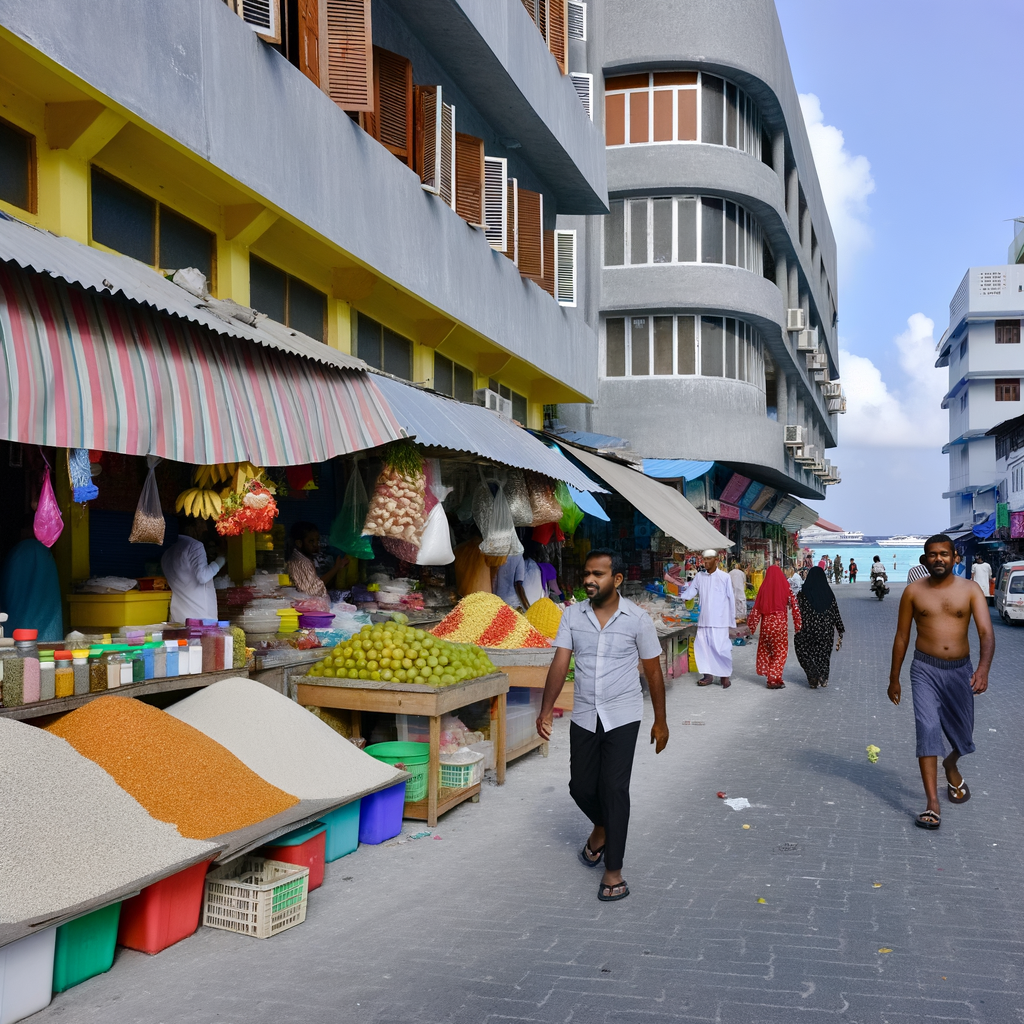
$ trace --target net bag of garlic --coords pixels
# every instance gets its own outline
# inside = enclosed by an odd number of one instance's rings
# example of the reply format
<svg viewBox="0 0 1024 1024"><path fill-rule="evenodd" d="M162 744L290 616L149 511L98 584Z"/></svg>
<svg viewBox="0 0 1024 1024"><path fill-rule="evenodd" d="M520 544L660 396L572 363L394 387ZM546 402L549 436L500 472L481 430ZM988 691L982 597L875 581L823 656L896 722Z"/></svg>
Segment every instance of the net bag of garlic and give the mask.
<svg viewBox="0 0 1024 1024"><path fill-rule="evenodd" d="M384 457L384 466L375 484L362 534L366 536L378 536L388 541L401 543L388 545L400 548L393 553L414 563L420 546L425 519L425 481L422 456L412 443L400 442L388 447Z"/></svg>

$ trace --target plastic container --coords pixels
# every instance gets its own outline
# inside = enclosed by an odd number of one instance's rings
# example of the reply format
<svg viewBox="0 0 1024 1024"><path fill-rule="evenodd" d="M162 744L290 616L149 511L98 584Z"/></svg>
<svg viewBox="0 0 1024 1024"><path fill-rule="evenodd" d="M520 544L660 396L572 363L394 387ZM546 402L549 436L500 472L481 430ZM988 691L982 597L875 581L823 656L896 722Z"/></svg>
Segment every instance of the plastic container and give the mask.
<svg viewBox="0 0 1024 1024"><path fill-rule="evenodd" d="M106 670L106 684L105 689L119 688L121 684L121 665L124 657L118 652L107 652L102 657L101 661Z"/></svg>
<svg viewBox="0 0 1024 1024"><path fill-rule="evenodd" d="M152 645L153 664L153 678L163 678L167 676L167 650L162 641L156 642Z"/></svg>
<svg viewBox="0 0 1024 1024"><path fill-rule="evenodd" d="M38 631L29 629L16 629L12 634L15 641L15 645L22 662L22 702L26 704L40 700L40 681L39 654L37 644Z"/></svg>
<svg viewBox="0 0 1024 1024"><path fill-rule="evenodd" d="M332 862L357 850L359 843L359 833L361 800L356 800L324 815L320 819L326 827L325 844L325 862Z"/></svg>
<svg viewBox="0 0 1024 1024"><path fill-rule="evenodd" d="M324 877L326 838L326 825L321 821L317 821L278 838L263 848L262 855L271 861L290 864L307 868L309 872L308 891L312 891L322 885Z"/></svg>
<svg viewBox="0 0 1024 1024"><path fill-rule="evenodd" d="M52 995L56 927L51 927L0 947L0 1024L11 1024L35 1013L49 1005Z"/></svg>
<svg viewBox="0 0 1024 1024"><path fill-rule="evenodd" d="M39 664L39 701L52 700L55 695L55 663L52 654L48 657L40 657Z"/></svg>
<svg viewBox="0 0 1024 1024"><path fill-rule="evenodd" d="M299 627L304 629L308 628L329 629L333 623L335 616L331 614L304 613L299 615L298 622Z"/></svg>
<svg viewBox="0 0 1024 1024"><path fill-rule="evenodd" d="M123 902L117 937L117 943L152 955L192 934L198 926L202 909L204 885L208 863L203 861L142 889L141 894Z"/></svg>
<svg viewBox="0 0 1024 1024"><path fill-rule="evenodd" d="M440 764L440 786L447 788L466 788L477 784L482 781L484 767L484 753L466 750L465 752L458 752L454 755L448 755L449 759L442 758ZM457 756L461 759L457 761L452 759Z"/></svg>
<svg viewBox="0 0 1024 1024"><path fill-rule="evenodd" d="M412 777L407 782L404 798L405 803L416 802L425 798L428 790L429 768L429 742L385 742L371 745L365 748L365 752L385 763L393 765L401 765Z"/></svg>
<svg viewBox="0 0 1024 1024"><path fill-rule="evenodd" d="M221 644L219 661L219 670L230 670L234 665L234 657L235 639L231 629L230 622L226 620L218 620L218 627Z"/></svg>
<svg viewBox="0 0 1024 1024"><path fill-rule="evenodd" d="M167 677L174 677L179 675L178 661L179 655L178 641L164 641L166 674Z"/></svg>
<svg viewBox="0 0 1024 1024"><path fill-rule="evenodd" d="M54 697L66 697L75 695L75 677L74 656L71 651L55 651L54 656L55 668Z"/></svg>
<svg viewBox="0 0 1024 1024"><path fill-rule="evenodd" d="M361 803L358 840L361 844L376 845L394 837L401 833L406 784L404 781L393 786L362 798Z"/></svg>
<svg viewBox="0 0 1024 1024"><path fill-rule="evenodd" d="M213 629L206 629L200 639L202 654L202 673L210 673L218 671L222 656L223 641L221 635Z"/></svg>
<svg viewBox="0 0 1024 1024"><path fill-rule="evenodd" d="M131 677L130 682L139 682L143 681L147 678L151 678L146 673L145 653L143 649L135 649L130 654L128 659L131 665Z"/></svg>
<svg viewBox="0 0 1024 1024"><path fill-rule="evenodd" d="M206 880L203 919L203 925L261 938L266 938L302 923L306 915L309 873L307 868L257 857L243 857L210 872Z"/></svg>
<svg viewBox="0 0 1024 1024"><path fill-rule="evenodd" d="M191 674L189 648L187 639L177 639L178 649L178 673L179 677Z"/></svg>
<svg viewBox="0 0 1024 1024"><path fill-rule="evenodd" d="M89 693L102 692L107 689L107 667L102 657L103 653L101 648L91 648L88 661L89 675Z"/></svg>
<svg viewBox="0 0 1024 1024"><path fill-rule="evenodd" d="M11 639L6 639L6 643L0 649L0 703L4 706L17 706L23 704L23 662Z"/></svg>
<svg viewBox="0 0 1024 1024"><path fill-rule="evenodd" d="M88 693L90 689L90 676L89 653L88 649L80 649L72 652L73 658L72 666L73 680L73 692L76 696Z"/></svg>
<svg viewBox="0 0 1024 1024"><path fill-rule="evenodd" d="M58 993L81 983L89 978L108 971L113 964L121 907L119 902L92 912L62 925L57 928L53 971L53 992Z"/></svg>
<svg viewBox="0 0 1024 1024"><path fill-rule="evenodd" d="M203 673L203 658L202 637L194 637L187 642L187 649L189 657L189 675L197 675Z"/></svg>

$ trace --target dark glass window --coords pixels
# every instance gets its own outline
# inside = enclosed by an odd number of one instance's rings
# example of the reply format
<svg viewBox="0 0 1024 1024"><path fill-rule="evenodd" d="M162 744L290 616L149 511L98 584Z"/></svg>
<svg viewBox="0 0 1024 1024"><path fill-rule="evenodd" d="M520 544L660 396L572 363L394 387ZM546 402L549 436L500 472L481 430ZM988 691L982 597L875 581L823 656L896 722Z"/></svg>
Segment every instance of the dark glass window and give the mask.
<svg viewBox="0 0 1024 1024"><path fill-rule="evenodd" d="M702 103L702 142L707 143L722 145L724 130L724 81L720 78L706 74L702 74L701 79Z"/></svg>
<svg viewBox="0 0 1024 1024"><path fill-rule="evenodd" d="M653 263L672 263L672 233L673 199L653 199L652 228Z"/></svg>
<svg viewBox="0 0 1024 1024"><path fill-rule="evenodd" d="M696 373L695 319L691 316L679 316L677 323L677 374L691 375Z"/></svg>
<svg viewBox="0 0 1024 1024"><path fill-rule="evenodd" d="M325 339L326 297L323 293L255 256L250 255L250 306L274 320L321 342ZM379 342L376 349L379 361ZM379 362L370 364L380 368Z"/></svg>
<svg viewBox="0 0 1024 1024"><path fill-rule="evenodd" d="M288 276L288 314L287 325L321 342L325 341L326 296L321 292L311 287L304 282L293 277Z"/></svg>
<svg viewBox="0 0 1024 1024"><path fill-rule="evenodd" d="M357 356L370 365L378 369L383 369L381 345L381 337L382 327L378 322L369 317L362 314L357 314Z"/></svg>
<svg viewBox="0 0 1024 1024"><path fill-rule="evenodd" d="M91 176L92 198L92 236L93 240L152 266L156 265L156 201L93 168Z"/></svg>
<svg viewBox="0 0 1024 1024"><path fill-rule="evenodd" d="M631 200L630 207L630 263L636 265L648 263L648 203L647 199Z"/></svg>
<svg viewBox="0 0 1024 1024"><path fill-rule="evenodd" d="M723 322L721 318L713 317L702 317L701 328L701 373L705 376L723 376Z"/></svg>
<svg viewBox="0 0 1024 1024"><path fill-rule="evenodd" d="M1020 320L995 320L995 344L1020 344Z"/></svg>
<svg viewBox="0 0 1024 1024"><path fill-rule="evenodd" d="M454 397L453 369L454 365L452 361L441 355L434 353L434 390L449 397Z"/></svg>
<svg viewBox="0 0 1024 1024"><path fill-rule="evenodd" d="M650 360L649 317L632 317L631 322L631 376L647 376L650 372Z"/></svg>
<svg viewBox="0 0 1024 1024"><path fill-rule="evenodd" d="M34 140L31 136L0 120L0 199L25 210L33 211L33 160Z"/></svg>
<svg viewBox="0 0 1024 1024"><path fill-rule="evenodd" d="M526 426L528 418L528 403L526 397L513 391L511 396L512 400L512 415L514 420L518 421L521 425Z"/></svg>
<svg viewBox="0 0 1024 1024"><path fill-rule="evenodd" d="M624 200L612 200L609 204L610 211L605 220L605 266L621 266L624 262Z"/></svg>
<svg viewBox="0 0 1024 1024"><path fill-rule="evenodd" d="M711 198L702 198L702 263L723 263L723 200Z"/></svg>
<svg viewBox="0 0 1024 1024"><path fill-rule="evenodd" d="M412 342L385 327L382 332L382 369L386 372L406 380L412 380Z"/></svg>
<svg viewBox="0 0 1024 1024"><path fill-rule="evenodd" d="M623 318L613 318L606 321L606 375L610 377L621 377L626 375L625 338L625 322Z"/></svg>
<svg viewBox="0 0 1024 1024"><path fill-rule="evenodd" d="M474 402L475 376L471 369L456 363L453 367L453 397L458 401L470 404Z"/></svg>
<svg viewBox="0 0 1024 1024"><path fill-rule="evenodd" d="M671 375L673 371L673 316L655 316L653 320L653 374L658 375Z"/></svg>
<svg viewBox="0 0 1024 1024"><path fill-rule="evenodd" d="M697 262L697 200L689 198L683 198L678 201L678 262Z"/></svg>
<svg viewBox="0 0 1024 1024"><path fill-rule="evenodd" d="M160 267L173 270L190 267L200 270L207 278L208 287L212 285L213 255L214 236L196 224L161 205L159 231Z"/></svg>
<svg viewBox="0 0 1024 1024"><path fill-rule="evenodd" d="M271 319L283 324L287 316L287 275L282 271L255 257L250 256L250 305L255 309L265 314Z"/></svg>

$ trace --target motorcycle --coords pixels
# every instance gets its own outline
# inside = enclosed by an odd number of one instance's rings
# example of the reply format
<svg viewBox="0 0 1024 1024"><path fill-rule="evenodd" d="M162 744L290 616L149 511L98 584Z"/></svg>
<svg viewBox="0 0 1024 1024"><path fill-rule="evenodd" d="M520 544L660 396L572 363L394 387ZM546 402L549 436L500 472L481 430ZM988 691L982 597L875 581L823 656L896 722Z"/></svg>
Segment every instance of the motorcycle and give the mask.
<svg viewBox="0 0 1024 1024"><path fill-rule="evenodd" d="M889 592L889 588L885 577L881 574L877 574L872 578L871 587L871 591L876 597L881 602Z"/></svg>

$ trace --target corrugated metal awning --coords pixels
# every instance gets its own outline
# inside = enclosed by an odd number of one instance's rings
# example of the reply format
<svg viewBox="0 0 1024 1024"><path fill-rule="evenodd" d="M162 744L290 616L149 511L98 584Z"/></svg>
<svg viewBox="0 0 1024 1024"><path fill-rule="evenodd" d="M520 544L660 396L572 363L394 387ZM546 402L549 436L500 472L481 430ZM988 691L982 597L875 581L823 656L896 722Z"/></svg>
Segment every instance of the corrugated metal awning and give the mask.
<svg viewBox="0 0 1024 1024"><path fill-rule="evenodd" d="M325 461L335 456L376 447L405 436L369 374L316 363L240 337L228 337L182 317L164 315L151 308L70 285L58 277L26 271L7 263L0 265L0 438L24 443L96 449L201 464L249 460L258 465L295 465Z"/></svg>
<svg viewBox="0 0 1024 1024"><path fill-rule="evenodd" d="M582 491L604 491L574 464L523 429L480 406L470 405L432 393L385 376L372 375L399 423L420 445L473 454L499 464L537 472L555 480L561 480Z"/></svg>
<svg viewBox="0 0 1024 1024"><path fill-rule="evenodd" d="M269 320L264 316L230 301L199 297L174 283L152 268L130 257L104 251L31 226L0 211L0 260L109 296L122 295L128 299L188 320L219 333L344 369L364 370L368 367L364 361L332 348L306 335Z"/></svg>

